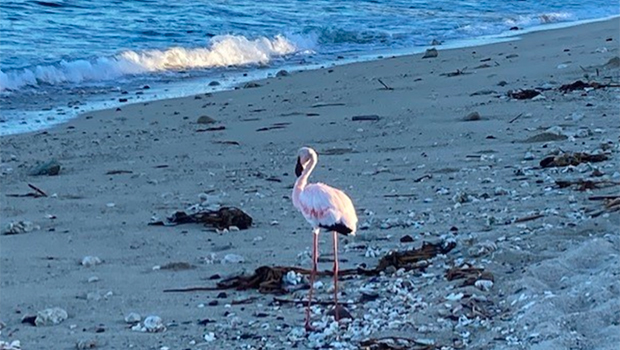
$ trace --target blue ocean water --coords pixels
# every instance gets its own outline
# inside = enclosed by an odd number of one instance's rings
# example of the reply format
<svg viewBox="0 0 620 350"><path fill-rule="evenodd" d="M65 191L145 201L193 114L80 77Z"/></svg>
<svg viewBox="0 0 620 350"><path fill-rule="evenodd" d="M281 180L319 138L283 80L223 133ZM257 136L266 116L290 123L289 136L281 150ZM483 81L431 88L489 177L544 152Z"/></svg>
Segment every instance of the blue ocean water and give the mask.
<svg viewBox="0 0 620 350"><path fill-rule="evenodd" d="M212 80L233 83L245 75L262 77L280 67L302 68L331 62L340 56L353 59L376 52L388 53L399 50L411 50L429 45L434 40L448 43L453 41L503 33L512 27L527 28L544 24L601 18L620 14L618 3L607 0L484 0L480 1L364 0L351 1L333 0L226 1L102 0L1 0L0 8L0 135L41 127L95 106L109 106L121 91L148 85L154 88L147 96L133 96L133 100L165 96L172 96L209 91L208 82Z"/></svg>

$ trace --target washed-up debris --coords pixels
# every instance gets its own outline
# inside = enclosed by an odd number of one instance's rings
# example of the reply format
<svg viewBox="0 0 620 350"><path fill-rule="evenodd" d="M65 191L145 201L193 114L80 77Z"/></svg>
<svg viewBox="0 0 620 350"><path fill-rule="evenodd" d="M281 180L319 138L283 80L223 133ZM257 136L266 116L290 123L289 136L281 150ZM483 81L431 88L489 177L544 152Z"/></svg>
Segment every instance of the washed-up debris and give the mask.
<svg viewBox="0 0 620 350"><path fill-rule="evenodd" d="M490 90L486 89L484 90L480 90L470 94L470 96L482 96L486 95L497 94L497 91L493 90Z"/></svg>
<svg viewBox="0 0 620 350"><path fill-rule="evenodd" d="M179 271L188 270L196 268L197 267L187 262L172 262L159 266L159 270L164 270Z"/></svg>
<svg viewBox="0 0 620 350"><path fill-rule="evenodd" d="M425 51L425 53L422 58L424 59L429 58L433 58L438 57L438 50L434 48L430 48Z"/></svg>
<svg viewBox="0 0 620 350"><path fill-rule="evenodd" d="M149 225L160 226L173 226L190 223L202 223L206 226L212 226L218 229L229 229L234 226L240 229L248 229L252 223L252 218L240 209L233 207L223 207L216 210L203 210L193 214L189 215L183 211L177 211L165 221L157 221L149 223Z"/></svg>
<svg viewBox="0 0 620 350"><path fill-rule="evenodd" d="M590 200L602 200L604 203L604 208L599 210L589 210L591 217L597 217L605 213L620 211L620 195L609 195L605 196L594 196L587 198Z"/></svg>
<svg viewBox="0 0 620 350"><path fill-rule="evenodd" d="M415 339L402 337L390 336L391 337L373 338L367 339L360 342L360 348L363 350L430 350L439 349L439 347L435 345L433 341L420 339Z"/></svg>
<svg viewBox="0 0 620 350"><path fill-rule="evenodd" d="M31 176L40 176L44 175L53 176L58 175L61 169L61 164L57 160L53 159L49 161L41 164L33 168L30 173Z"/></svg>
<svg viewBox="0 0 620 350"><path fill-rule="evenodd" d="M576 166L582 163L595 162L601 162L607 160L609 157L605 154L591 154L584 152L566 152L559 155L551 156L547 157L540 161L540 166L544 168L553 167Z"/></svg>
<svg viewBox="0 0 620 350"><path fill-rule="evenodd" d="M352 117L352 121L376 121L380 120L380 117L377 115L358 115Z"/></svg>
<svg viewBox="0 0 620 350"><path fill-rule="evenodd" d="M345 106L345 103L333 103L319 102L312 105L311 108L318 108L336 106Z"/></svg>
<svg viewBox="0 0 620 350"><path fill-rule="evenodd" d="M68 318L68 313L63 309L58 307L54 307L39 311L36 316L25 316L22 319L22 323L27 323L31 324L35 326L47 326L60 324Z"/></svg>
<svg viewBox="0 0 620 350"><path fill-rule="evenodd" d="M385 90L394 90L393 88L384 83L381 79L377 79L378 82L382 85Z"/></svg>
<svg viewBox="0 0 620 350"><path fill-rule="evenodd" d="M560 141L568 139L566 135L549 132L545 132L530 137L522 141L524 143L536 143L541 142Z"/></svg>
<svg viewBox="0 0 620 350"><path fill-rule="evenodd" d="M585 82L578 80L572 83L563 85L559 87L559 91L564 92L562 93L571 92L576 90L593 89L598 89L612 87L620 87L620 84L603 84L595 82Z"/></svg>
<svg viewBox="0 0 620 350"><path fill-rule="evenodd" d="M540 93L540 92L536 90L532 89L517 89L519 90L512 91L512 90L507 93L508 97L515 99L523 100L524 99L531 99L541 94Z"/></svg>
<svg viewBox="0 0 620 350"><path fill-rule="evenodd" d="M132 174L133 172L134 171L126 170L111 170L106 172L106 175L110 175L127 174Z"/></svg>
<svg viewBox="0 0 620 350"><path fill-rule="evenodd" d="M455 69L457 70L453 72L441 73L440 76L444 76L451 77L463 75L468 74L472 74L464 71L468 68L466 67L462 69Z"/></svg>
<svg viewBox="0 0 620 350"><path fill-rule="evenodd" d="M299 274L308 275L312 272L308 269L296 267L276 266L277 267L261 266L255 270L252 275L236 276L221 281L214 287L194 287L164 290L164 292L180 292L211 291L227 289L235 289L240 290L257 289L260 293L277 295L288 293L284 282L288 274L292 271ZM338 272L340 276L362 275L369 276L376 276L387 270L392 270L404 269L405 271L415 269L423 269L429 265L429 260L440 254L446 254L457 246L455 241L446 241L438 243L432 243L424 242L420 248L403 251L393 251L388 253L380 259L377 266L373 269L365 269L360 267L353 269L345 269ZM317 276L333 276L333 271L317 271Z"/></svg>
<svg viewBox="0 0 620 350"><path fill-rule="evenodd" d="M261 128L255 130L259 132L261 131L265 131L277 129L284 129L287 125L291 124L288 122L283 122L279 123L275 123L270 126L266 127L263 127Z"/></svg>
<svg viewBox="0 0 620 350"><path fill-rule="evenodd" d="M598 181L590 180L578 179L580 180L555 180L556 185L560 188L565 188L573 186L578 186L575 188L579 191L583 191L595 189L599 189L612 186L620 185L620 182L609 181L607 180L602 180Z"/></svg>
<svg viewBox="0 0 620 350"><path fill-rule="evenodd" d="M98 347L98 342L94 339L88 339L84 340L81 340L77 342L76 343L76 348L77 350L94 349ZM1 347L0 350L2 349Z"/></svg>
<svg viewBox="0 0 620 350"><path fill-rule="evenodd" d="M464 280L461 286L471 286L475 285L476 281L482 280L486 280L494 282L494 277L492 273L482 268L478 268L472 267L467 264L457 267L453 267L449 269L446 273L446 277L448 281L464 279Z"/></svg>
<svg viewBox="0 0 620 350"><path fill-rule="evenodd" d="M218 131L224 130L227 128L224 126L215 126L217 127L212 127L201 129L197 129L196 132L201 132Z"/></svg>
<svg viewBox="0 0 620 350"><path fill-rule="evenodd" d="M2 234L5 235L12 235L26 233L41 229L40 226L36 225L29 221L17 221L19 222L14 222L7 224Z"/></svg>

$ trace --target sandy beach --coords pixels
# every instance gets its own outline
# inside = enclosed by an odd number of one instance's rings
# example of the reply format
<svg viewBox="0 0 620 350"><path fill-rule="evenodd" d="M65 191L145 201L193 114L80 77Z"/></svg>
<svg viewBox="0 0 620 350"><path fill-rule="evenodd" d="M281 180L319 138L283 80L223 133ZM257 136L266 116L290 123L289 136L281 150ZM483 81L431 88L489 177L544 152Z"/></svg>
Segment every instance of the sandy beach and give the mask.
<svg viewBox="0 0 620 350"><path fill-rule="evenodd" d="M0 340L29 349L247 349L364 348L364 340L392 336L418 340L417 349L616 349L620 341L620 212L591 197L619 195L620 174L620 18L566 28L525 34L513 41L477 47L445 50L437 45L438 57L405 56L292 73L231 91L136 104L86 114L48 131L0 137L1 228L0 243ZM323 182L345 190L353 200L361 223L357 237L340 239L340 268L373 267L388 252L420 248L424 242L455 247L410 269L388 269L375 276L347 276L340 284L353 320L332 324L326 304L313 307L317 332L308 335L303 331L304 308L294 303L274 302L274 295L234 290L163 293L165 289L216 285L224 277L251 273L259 266L297 266L310 269L311 228L291 204L296 152L302 146L312 146L319 154L319 163L310 181ZM147 223L203 202L204 206L233 206L253 217L251 229L219 231L199 224L151 227ZM33 326L26 321L44 309L57 307L66 311L68 317L58 324ZM331 269L331 235L320 235L321 270ZM37 164L53 160L61 165L55 176L31 176ZM474 281L447 278L447 270L474 268ZM306 298L303 277L291 292L277 297L289 300ZM322 276L318 299L331 301L331 278ZM158 315L164 328L144 333L144 318ZM563 153L585 152L596 160L577 156L562 164ZM518 89L534 89L536 95L521 100ZM139 324L125 321L130 313L140 314ZM33 192L30 183L48 196L22 196ZM543 159L556 156L552 165L540 166ZM560 89L579 80L587 84Z"/></svg>

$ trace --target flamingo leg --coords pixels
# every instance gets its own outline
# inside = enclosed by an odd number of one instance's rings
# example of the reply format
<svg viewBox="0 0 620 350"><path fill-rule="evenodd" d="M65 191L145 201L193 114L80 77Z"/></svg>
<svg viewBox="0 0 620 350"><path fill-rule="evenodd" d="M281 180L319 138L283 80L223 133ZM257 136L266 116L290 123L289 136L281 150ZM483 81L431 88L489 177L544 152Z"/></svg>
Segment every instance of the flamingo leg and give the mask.
<svg viewBox="0 0 620 350"><path fill-rule="evenodd" d="M333 270L334 282L334 313L335 319L338 323L339 319L338 296L338 272L339 268L338 255L338 234L335 230L333 233L333 238L334 260Z"/></svg>
<svg viewBox="0 0 620 350"><path fill-rule="evenodd" d="M306 331L312 331L313 329L310 323L310 309L312 301L314 284L317 272L318 258L318 238L320 230L316 228L313 232L313 245L312 268L310 278L310 287L307 306L306 310L306 314L305 327Z"/></svg>

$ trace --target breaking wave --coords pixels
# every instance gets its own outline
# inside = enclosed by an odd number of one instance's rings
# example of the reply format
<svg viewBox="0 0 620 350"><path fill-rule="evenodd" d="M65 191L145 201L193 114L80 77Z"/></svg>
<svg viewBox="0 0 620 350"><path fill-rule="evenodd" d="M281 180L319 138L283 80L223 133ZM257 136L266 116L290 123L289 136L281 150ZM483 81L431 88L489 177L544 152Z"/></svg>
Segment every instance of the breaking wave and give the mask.
<svg viewBox="0 0 620 350"><path fill-rule="evenodd" d="M0 91L11 90L18 90L25 87L35 87L45 84L78 83L114 80L125 76L138 75L147 73L233 66L239 66L255 64L266 64L275 58L299 52L300 48L294 43L283 36L279 35L272 38L262 37L252 40L243 36L233 35L224 35L211 38L209 46L204 48L191 48L175 47L164 50L126 51L111 57L101 57L91 60L84 60L62 61L53 65L43 65L4 72L0 70Z"/></svg>

